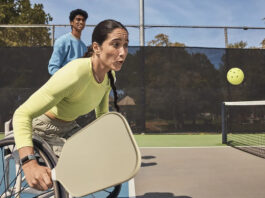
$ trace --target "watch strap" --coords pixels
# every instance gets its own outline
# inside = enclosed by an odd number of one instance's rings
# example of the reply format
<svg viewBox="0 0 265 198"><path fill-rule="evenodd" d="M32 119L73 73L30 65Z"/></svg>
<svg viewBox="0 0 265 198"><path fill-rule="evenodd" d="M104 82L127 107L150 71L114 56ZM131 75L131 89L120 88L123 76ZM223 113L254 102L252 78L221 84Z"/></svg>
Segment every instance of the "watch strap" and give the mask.
<svg viewBox="0 0 265 198"><path fill-rule="evenodd" d="M28 155L24 157L21 159L20 158L20 162L22 166L31 160L36 160L36 158L34 154L29 154L31 155Z"/></svg>

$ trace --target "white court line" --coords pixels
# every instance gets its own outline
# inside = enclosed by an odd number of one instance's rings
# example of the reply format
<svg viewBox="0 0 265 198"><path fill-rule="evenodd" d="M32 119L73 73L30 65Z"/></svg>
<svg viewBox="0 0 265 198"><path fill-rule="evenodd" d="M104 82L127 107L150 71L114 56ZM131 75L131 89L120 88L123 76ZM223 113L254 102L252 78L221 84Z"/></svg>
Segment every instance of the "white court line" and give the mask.
<svg viewBox="0 0 265 198"><path fill-rule="evenodd" d="M206 148L209 149L207 148L211 149L209 148L230 148L230 146L198 146L196 147L138 147L141 149L181 149L185 148L186 150L186 148L191 149Z"/></svg>
<svg viewBox="0 0 265 198"><path fill-rule="evenodd" d="M132 180L129 180L128 184L129 192L129 198L135 198L136 196L135 189L135 185L134 178L130 179Z"/></svg>

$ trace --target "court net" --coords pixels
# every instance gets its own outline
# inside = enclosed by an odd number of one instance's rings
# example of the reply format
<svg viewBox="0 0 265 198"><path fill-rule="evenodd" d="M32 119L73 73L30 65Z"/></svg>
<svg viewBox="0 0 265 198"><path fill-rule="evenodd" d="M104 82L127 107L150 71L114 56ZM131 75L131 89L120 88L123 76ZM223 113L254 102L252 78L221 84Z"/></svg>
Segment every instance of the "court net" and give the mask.
<svg viewBox="0 0 265 198"><path fill-rule="evenodd" d="M222 133L223 143L239 149L255 155L260 157L265 158L265 101L252 101L230 102L222 102Z"/></svg>

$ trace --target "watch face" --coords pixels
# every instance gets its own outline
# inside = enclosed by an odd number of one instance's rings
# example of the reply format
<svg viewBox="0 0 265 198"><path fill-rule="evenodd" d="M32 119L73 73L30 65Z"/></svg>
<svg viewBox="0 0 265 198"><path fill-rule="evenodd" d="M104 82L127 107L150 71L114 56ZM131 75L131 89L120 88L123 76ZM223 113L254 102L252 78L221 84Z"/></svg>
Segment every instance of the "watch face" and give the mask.
<svg viewBox="0 0 265 198"><path fill-rule="evenodd" d="M36 159L34 155L29 155L28 158L30 160Z"/></svg>
<svg viewBox="0 0 265 198"><path fill-rule="evenodd" d="M24 157L20 160L20 161L22 165L23 165L29 161L31 160L35 160L37 158L32 154L29 155Z"/></svg>

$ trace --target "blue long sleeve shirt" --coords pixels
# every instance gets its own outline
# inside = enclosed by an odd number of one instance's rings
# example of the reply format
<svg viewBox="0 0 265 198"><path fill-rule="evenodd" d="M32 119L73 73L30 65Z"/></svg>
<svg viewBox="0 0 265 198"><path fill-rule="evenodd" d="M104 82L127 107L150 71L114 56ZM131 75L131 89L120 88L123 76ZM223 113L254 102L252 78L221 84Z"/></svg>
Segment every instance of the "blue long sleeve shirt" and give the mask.
<svg viewBox="0 0 265 198"><path fill-rule="evenodd" d="M87 50L87 48L84 42L76 38L71 34L73 33L67 33L56 40L51 58L49 62L48 69L49 73L52 75L58 70L68 63L69 62L77 58L83 57L85 53Z"/></svg>

